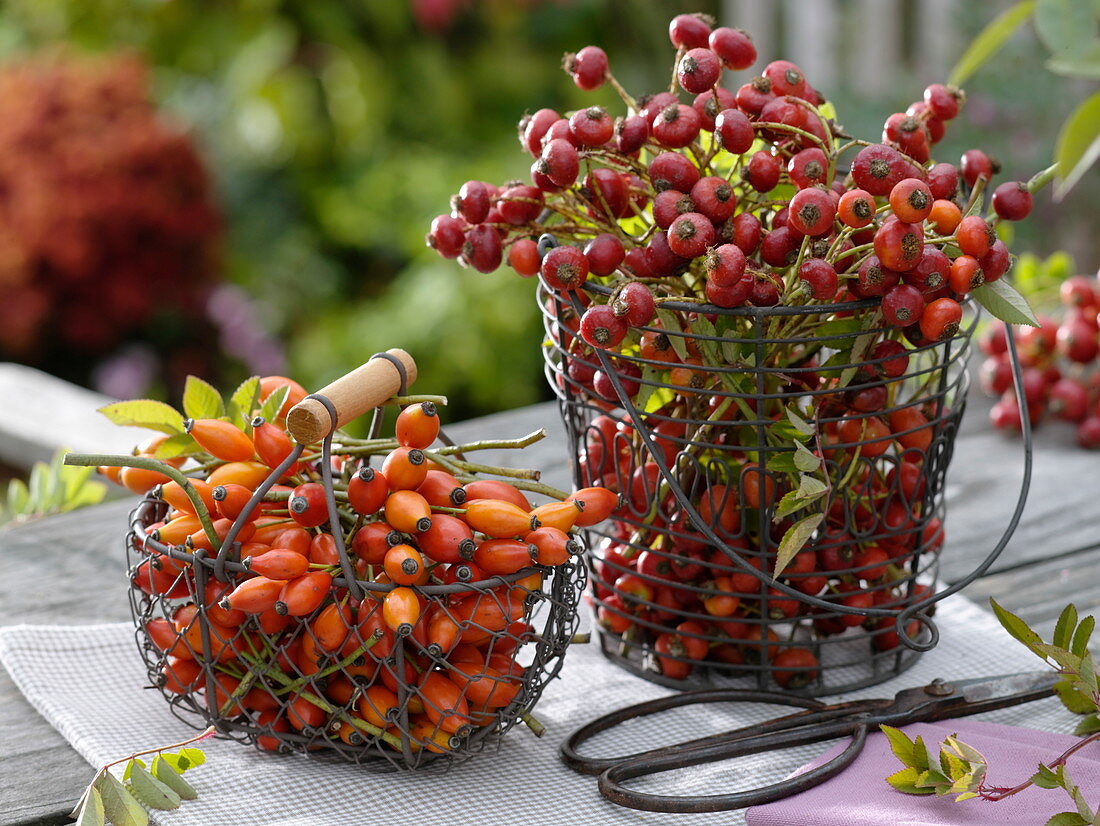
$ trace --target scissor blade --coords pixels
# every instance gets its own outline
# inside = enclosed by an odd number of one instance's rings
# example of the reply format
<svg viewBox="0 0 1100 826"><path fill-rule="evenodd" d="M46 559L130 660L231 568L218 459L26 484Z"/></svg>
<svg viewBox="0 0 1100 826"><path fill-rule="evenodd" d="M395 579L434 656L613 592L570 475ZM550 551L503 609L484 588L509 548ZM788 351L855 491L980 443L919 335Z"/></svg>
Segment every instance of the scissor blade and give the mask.
<svg viewBox="0 0 1100 826"><path fill-rule="evenodd" d="M968 703L983 703L1025 695L1051 693L1055 684L1061 679L1060 675L1051 671L1035 671L994 677L955 681L951 683Z"/></svg>

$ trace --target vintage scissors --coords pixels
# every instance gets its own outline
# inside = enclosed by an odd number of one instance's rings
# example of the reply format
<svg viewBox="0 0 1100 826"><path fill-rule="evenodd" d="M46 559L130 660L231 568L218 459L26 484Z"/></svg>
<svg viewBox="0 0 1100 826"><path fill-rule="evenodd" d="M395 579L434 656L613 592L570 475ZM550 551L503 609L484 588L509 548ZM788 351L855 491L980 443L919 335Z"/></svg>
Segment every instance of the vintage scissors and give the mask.
<svg viewBox="0 0 1100 826"><path fill-rule="evenodd" d="M977 714L1051 696L1059 675L1049 670L949 682L938 679L925 686L902 690L892 699L865 699L827 705L813 699L765 691L725 689L691 691L630 706L601 717L574 731L561 747L562 760L578 773L599 775L599 792L617 805L650 811L687 813L725 811L769 802L802 792L834 776L852 763L863 747L868 733L882 724L897 726ZM675 769L849 736L852 742L837 756L808 772L756 789L718 795L680 797L639 792L623 786L623 781ZM766 703L799 707L805 710L761 723L635 754L606 758L585 757L578 752L578 747L592 736L634 719L682 706L729 701Z"/></svg>

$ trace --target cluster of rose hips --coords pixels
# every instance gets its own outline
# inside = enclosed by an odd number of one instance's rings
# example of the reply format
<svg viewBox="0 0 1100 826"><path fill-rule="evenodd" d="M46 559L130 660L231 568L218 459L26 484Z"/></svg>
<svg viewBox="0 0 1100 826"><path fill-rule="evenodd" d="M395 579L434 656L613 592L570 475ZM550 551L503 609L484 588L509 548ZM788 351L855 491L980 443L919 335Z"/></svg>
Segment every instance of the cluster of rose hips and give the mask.
<svg viewBox="0 0 1100 826"><path fill-rule="evenodd" d="M807 595L861 609L910 605L927 591L914 581L944 541L936 509L936 471L925 457L958 414L924 382L954 358L939 343L960 337L965 296L1008 271L1011 257L995 231L998 221L1023 219L1031 211L1031 186L1014 182L997 186L985 217L985 191L998 166L981 150L968 150L958 165L934 162L930 153L965 100L962 91L935 83L906 111L888 117L879 144L852 139L833 119L831 108L796 65L779 59L734 92L721 86L723 69L746 70L758 59L749 35L697 15L678 15L668 29L676 57L671 89L634 100L614 78L605 52L592 45L566 56L563 66L581 90L612 85L627 107L618 117L597 105L563 115L545 108L520 120L520 143L533 159L529 183L466 181L426 239L439 254L486 273L506 262L523 277L540 277L549 338L548 362L558 395L587 413L579 458L582 479L621 492L629 502L601 550L595 596L603 625L649 655L652 666L667 677L684 678L697 665L763 663L780 683L792 688L816 679L819 645L848 628L866 625L874 650L887 652L899 644L892 618L822 612L768 584L790 517L771 521L780 498L800 488L800 473L757 467L758 421L782 421L802 393L801 413L814 423L812 450L839 484L819 505L825 517L807 545L782 572L781 581ZM721 460L729 478L688 477L693 506L724 541L763 574L748 575L693 527L676 505L633 423L615 409L633 402L671 467ZM810 629L814 647L770 644L776 621ZM743 341L766 339L764 361L738 375ZM791 317L730 313L742 306L806 308ZM858 354L851 338L829 332L849 319L862 334ZM703 453L692 439L700 427L708 433Z"/></svg>
<svg viewBox="0 0 1100 826"><path fill-rule="evenodd" d="M256 405L282 385L291 389L271 423L257 416L246 430L223 418L192 419L185 423L196 448L185 455L199 464L185 485L150 466L101 469L134 492L148 493L151 515L136 527L131 585L146 595L142 628L150 644L150 668L163 690L187 696L212 719L243 722L262 749L350 747L399 753L461 753L467 736L480 727L505 725L525 714L536 698L529 693L542 672L519 662L526 643L539 637L537 613L553 598L547 584L578 570L570 560L582 550L574 531L598 523L620 504L618 496L597 486L533 507L528 492L555 493L539 483L477 477L461 455L477 445L432 449L440 431L436 405L430 400L407 404L396 418L394 439L353 440L335 436L332 490L346 550L342 553L334 533L316 445L308 448L255 503L254 495L295 448L285 428L285 414L306 392L289 379L267 377ZM196 554L228 554L224 578L195 562ZM153 457L168 437L164 434L139 447L138 456Z"/></svg>
<svg viewBox="0 0 1100 826"><path fill-rule="evenodd" d="M1081 275L1068 278L1061 284L1060 293L1064 314L1061 321L1048 316L1039 316L1040 327L1020 327L1014 334L1022 370L1022 388L1027 404L1030 423L1035 427L1048 417L1075 424L1077 443L1084 448L1100 448L1100 372L1097 368L1100 351L1100 280ZM1021 431L1021 412L1014 392L1005 325L996 321L981 338L980 345L986 356L979 373L982 387L988 394L999 398L990 411L991 422L997 429Z"/></svg>

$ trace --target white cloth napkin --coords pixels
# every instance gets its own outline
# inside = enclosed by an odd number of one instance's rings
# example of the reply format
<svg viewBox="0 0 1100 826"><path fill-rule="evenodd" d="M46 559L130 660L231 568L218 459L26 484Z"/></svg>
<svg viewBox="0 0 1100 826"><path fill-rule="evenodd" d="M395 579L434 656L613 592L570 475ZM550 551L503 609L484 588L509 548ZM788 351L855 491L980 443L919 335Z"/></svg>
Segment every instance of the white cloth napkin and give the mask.
<svg viewBox="0 0 1100 826"><path fill-rule="evenodd" d="M549 730L541 740L519 725L503 738L499 750L489 749L449 771L383 774L332 760L266 753L231 742L208 739L202 745L209 762L187 774L200 796L173 812L153 814L155 823L195 826L312 826L450 824L521 826L537 824L744 824L743 812L679 815L638 812L614 806L599 795L594 778L574 774L559 761L558 745L575 727L610 710L671 693L609 664L594 644L572 646L560 679L548 686L535 712ZM145 674L130 625L18 626L0 629L0 659L31 704L95 767L138 750L174 743L194 732L173 716L158 691L144 689ZM955 679L1033 670L1041 664L1004 633L991 615L957 595L941 604L936 618L942 633L940 644L906 673L887 683L835 699L892 696L896 691L941 677ZM630 753L764 720L783 712L774 706L726 704L694 707L633 722L591 741L589 752L604 755ZM816 745L667 773L637 782L638 789L669 794L709 794L753 787L782 778L824 749ZM1053 699L990 713L984 719L1064 732L1071 731L1076 720Z"/></svg>

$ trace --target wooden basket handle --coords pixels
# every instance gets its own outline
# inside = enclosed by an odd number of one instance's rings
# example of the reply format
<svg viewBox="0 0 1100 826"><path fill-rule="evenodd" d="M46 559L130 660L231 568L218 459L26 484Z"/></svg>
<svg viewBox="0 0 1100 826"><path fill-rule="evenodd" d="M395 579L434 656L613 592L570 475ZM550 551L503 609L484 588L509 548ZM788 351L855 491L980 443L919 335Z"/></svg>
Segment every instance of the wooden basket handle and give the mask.
<svg viewBox="0 0 1100 826"><path fill-rule="evenodd" d="M314 398L306 398L292 408L287 415L287 429L299 444L310 444L320 441L332 430L341 426L383 403L400 391L402 382L399 370L389 359L376 356L361 366L329 384L317 392L332 403L336 412L336 422L332 421L329 411L322 402ZM395 348L387 351L387 355L399 361L404 368L406 388L417 378L417 366L412 357L402 349Z"/></svg>

